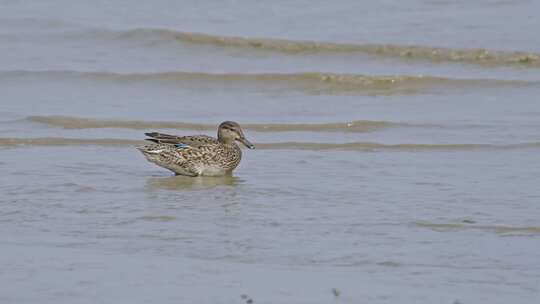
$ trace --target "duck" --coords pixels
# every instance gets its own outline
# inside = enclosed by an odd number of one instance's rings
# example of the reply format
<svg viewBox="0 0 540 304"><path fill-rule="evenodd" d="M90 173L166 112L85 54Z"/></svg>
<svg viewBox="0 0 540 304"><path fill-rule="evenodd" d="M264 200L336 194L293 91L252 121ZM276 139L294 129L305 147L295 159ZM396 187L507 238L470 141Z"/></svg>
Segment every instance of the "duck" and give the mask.
<svg viewBox="0 0 540 304"><path fill-rule="evenodd" d="M253 150L255 147L251 142L247 140L239 124L233 121L224 121L218 127L217 138L205 135L179 136L172 135L156 132L144 133L148 138L144 139L153 143L137 147L137 149L144 155L148 161L173 172L177 175L194 177L201 176L218 176L231 175L233 170L239 165L242 157L242 151L236 142L240 142L246 147Z"/></svg>

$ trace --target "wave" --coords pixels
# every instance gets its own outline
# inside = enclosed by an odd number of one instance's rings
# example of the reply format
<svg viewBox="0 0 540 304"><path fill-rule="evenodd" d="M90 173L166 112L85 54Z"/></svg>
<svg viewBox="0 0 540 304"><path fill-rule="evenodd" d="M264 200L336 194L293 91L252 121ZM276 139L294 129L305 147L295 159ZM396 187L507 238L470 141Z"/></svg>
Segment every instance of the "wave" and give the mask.
<svg viewBox="0 0 540 304"><path fill-rule="evenodd" d="M144 141L140 140L112 139L110 138L92 139L70 138L48 137L43 138L0 138L0 147L27 146L112 146L110 147L125 146L136 145L144 143Z"/></svg>
<svg viewBox="0 0 540 304"><path fill-rule="evenodd" d="M378 151L446 151L463 150L467 151L474 150L509 150L531 148L540 149L540 142L525 143L504 145L478 144L386 144L367 142L335 143L301 142L277 142L275 143L255 143L256 149L310 150L317 151L327 150L342 151L363 151L367 152ZM115 139L109 138L95 138L91 139L73 138L45 137L47 138L0 138L0 147L33 146L103 146L108 147L133 146L148 143L141 140Z"/></svg>
<svg viewBox="0 0 540 304"><path fill-rule="evenodd" d="M114 83L128 83L144 81L160 83L187 84L195 86L220 84L225 85L241 84L245 86L260 86L265 89L275 86L279 89L287 88L303 90L308 92L321 93L319 92L332 93L363 92L369 94L408 94L426 92L431 89L444 88L454 88L461 89L468 88L489 87L498 88L502 86L511 87L517 87L540 86L540 82L521 80L477 79L463 79L416 75L391 75L387 76L314 72L290 73L220 73L184 72L180 71L147 73L120 73L92 71L49 70L37 71L18 70L20 71L0 71L0 80L11 80L15 79L21 81L32 79L47 81L56 81L60 80L67 81L79 80Z"/></svg>
<svg viewBox="0 0 540 304"><path fill-rule="evenodd" d="M203 131L215 131L217 126L213 124L209 124L178 122L143 121L135 120L101 120L85 118L65 116L31 116L23 120L31 122L45 124L66 129L83 129L106 128L119 128L140 130L157 129L177 129ZM241 124L244 129L260 132L366 132L393 127L408 127L421 126L410 124L381 121L357 120L355 121L331 123L309 124Z"/></svg>
<svg viewBox="0 0 540 304"><path fill-rule="evenodd" d="M339 43L295 40L260 38L250 38L204 34L203 33L185 32L166 29L152 28L139 28L124 31L96 30L78 35L89 35L99 37L107 36L116 39L142 40L151 39L160 39L166 42L175 41L186 43L228 48L237 48L259 50L293 54L316 53L356 53L388 57L434 61L439 62L451 62L497 66L516 65L526 67L540 67L540 54L529 52L511 52L482 49L447 48L428 46L424 46L389 44L367 44Z"/></svg>
<svg viewBox="0 0 540 304"><path fill-rule="evenodd" d="M333 150L356 151L441 151L464 150L477 150L481 149L494 150L520 149L527 148L540 148L540 142L536 143L527 143L504 145L480 144L416 144L412 143L408 144L384 144L369 142L334 143L321 143L299 142L282 142L278 143L263 143L256 144L256 147L262 149L286 149L309 150Z"/></svg>
<svg viewBox="0 0 540 304"><path fill-rule="evenodd" d="M511 226L493 225L477 225L473 223L469 223L465 222L461 223L432 223L419 221L414 223L417 226L429 228L437 230L479 230L492 231L498 233L527 233L540 234L540 227L536 226L520 227Z"/></svg>

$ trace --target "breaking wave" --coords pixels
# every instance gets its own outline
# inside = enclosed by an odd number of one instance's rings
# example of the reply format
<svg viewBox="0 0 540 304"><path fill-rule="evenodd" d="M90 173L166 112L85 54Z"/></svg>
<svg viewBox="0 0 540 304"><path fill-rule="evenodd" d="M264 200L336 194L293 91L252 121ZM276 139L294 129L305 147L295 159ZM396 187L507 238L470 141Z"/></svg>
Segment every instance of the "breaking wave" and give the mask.
<svg viewBox="0 0 540 304"><path fill-rule="evenodd" d="M146 121L130 120L103 120L84 118L65 116L30 116L24 120L31 122L45 124L66 129L83 129L106 128L118 128L142 130L153 129L176 129L206 131L215 131L218 126L211 124L176 122ZM357 121L331 123L309 124L288 124L282 123L262 124L241 124L244 129L260 132L367 132L384 128L397 127L417 126L412 124L388 122L384 121L357 120Z"/></svg>
<svg viewBox="0 0 540 304"><path fill-rule="evenodd" d="M478 225L474 223L433 223L420 221L413 224L422 227L430 228L436 230L446 231L451 230L477 230L490 231L503 234L510 233L525 233L540 234L540 227L534 226L514 227L516 226L490 225Z"/></svg>
<svg viewBox="0 0 540 304"><path fill-rule="evenodd" d="M120 139L103 138L99 139L64 138L54 137L46 137L44 138L0 138L0 146L4 147L23 146L112 146L110 147L135 145L143 143L143 141Z"/></svg>
<svg viewBox="0 0 540 304"><path fill-rule="evenodd" d="M416 144L412 143L408 144L384 144L368 142L334 143L304 142L277 142L275 143L255 143L256 149L273 149L296 150L311 150L318 151L322 150L363 151L442 151L465 150L502 150L532 148L540 148L540 142L527 143L503 145L479 144ZM107 146L113 147L124 146L133 146L143 144L142 140L115 139L109 138L95 138L91 139L47 137L48 138L0 138L0 147L29 146Z"/></svg>
<svg viewBox="0 0 540 304"><path fill-rule="evenodd" d="M498 150L530 148L540 148L540 143L528 143L504 145L480 144L416 144L412 143L402 144L384 144L369 142L333 143L321 143L299 142L282 142L278 143L256 144L257 148L266 149L287 149L310 150L328 150L373 151L441 151L464 150L477 150L481 149L494 150Z"/></svg>
<svg viewBox="0 0 540 304"><path fill-rule="evenodd" d="M14 79L20 81L34 79L46 81L55 81L64 80L68 81L79 80L113 83L120 83L147 82L198 85L223 85L240 84L245 87L261 85L264 89L273 87L295 89L313 92L338 93L343 92L363 92L369 94L407 94L424 92L438 88L454 88L461 89L465 88L490 87L497 88L502 86L515 87L540 86L540 82L520 80L474 79L463 79L416 75L391 75L387 76L314 72L292 73L218 73L186 72L178 71L150 73L120 73L93 71L46 70L42 71L0 71L0 80L7 80Z"/></svg>
<svg viewBox="0 0 540 304"><path fill-rule="evenodd" d="M264 38L249 38L229 36L214 35L155 28L140 28L125 31L97 30L78 34L80 35L100 37L109 37L115 39L128 39L133 40L160 39L166 42L175 41L194 44L211 45L216 47L239 48L297 54L308 53L355 53L409 59L426 60L440 62L451 62L497 66L514 65L533 67L540 67L540 54L528 52L509 52L481 49L444 48L439 47L389 44L363 44L308 41Z"/></svg>

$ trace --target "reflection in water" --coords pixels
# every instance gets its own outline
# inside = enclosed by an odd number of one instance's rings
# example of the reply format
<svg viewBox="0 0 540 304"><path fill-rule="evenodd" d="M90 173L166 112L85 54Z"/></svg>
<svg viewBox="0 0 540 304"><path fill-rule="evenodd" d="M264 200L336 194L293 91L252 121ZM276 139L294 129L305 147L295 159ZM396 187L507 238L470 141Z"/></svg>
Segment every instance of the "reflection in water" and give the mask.
<svg viewBox="0 0 540 304"><path fill-rule="evenodd" d="M244 181L240 178L229 175L228 176L212 177L198 177L176 176L169 177L163 178L150 178L147 184L149 188L157 188L169 190L175 190L203 188L211 188L219 186L236 186Z"/></svg>

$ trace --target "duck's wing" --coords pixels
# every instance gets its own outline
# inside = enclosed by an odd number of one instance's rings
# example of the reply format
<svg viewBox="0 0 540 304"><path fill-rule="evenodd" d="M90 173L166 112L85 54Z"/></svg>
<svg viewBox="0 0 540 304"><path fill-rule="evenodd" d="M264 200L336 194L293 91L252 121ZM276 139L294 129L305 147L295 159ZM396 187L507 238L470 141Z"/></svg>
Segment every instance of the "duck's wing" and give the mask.
<svg viewBox="0 0 540 304"><path fill-rule="evenodd" d="M200 170L199 165L209 162L213 156L213 151L217 148L218 144L208 144L197 147L189 146L182 143L175 144L167 143L157 143L143 146L137 147L146 157L151 162L175 172L178 174L196 176L200 174Z"/></svg>
<svg viewBox="0 0 540 304"><path fill-rule="evenodd" d="M161 133L155 132L145 133L148 137L146 140L161 144L167 144L172 145L183 148L187 146L197 148L207 145L218 144L218 140L212 137L205 135L183 136L178 136Z"/></svg>

